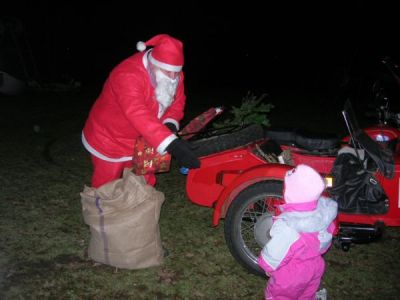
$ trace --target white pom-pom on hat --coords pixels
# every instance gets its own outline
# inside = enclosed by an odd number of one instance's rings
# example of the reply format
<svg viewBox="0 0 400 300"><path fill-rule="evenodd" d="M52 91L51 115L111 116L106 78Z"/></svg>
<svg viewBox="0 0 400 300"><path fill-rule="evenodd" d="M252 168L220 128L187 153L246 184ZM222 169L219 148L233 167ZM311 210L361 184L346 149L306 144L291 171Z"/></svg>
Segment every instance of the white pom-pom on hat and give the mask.
<svg viewBox="0 0 400 300"><path fill-rule="evenodd" d="M140 41L138 42L137 42L136 46L137 50L141 52L145 50L146 48L146 44L144 42Z"/></svg>

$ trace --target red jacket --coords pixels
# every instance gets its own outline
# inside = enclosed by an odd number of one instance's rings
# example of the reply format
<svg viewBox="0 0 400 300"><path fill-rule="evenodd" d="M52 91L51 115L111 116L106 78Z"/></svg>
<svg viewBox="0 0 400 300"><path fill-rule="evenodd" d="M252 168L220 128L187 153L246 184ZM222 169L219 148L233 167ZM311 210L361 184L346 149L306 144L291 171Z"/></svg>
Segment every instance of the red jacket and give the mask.
<svg viewBox="0 0 400 300"><path fill-rule="evenodd" d="M122 62L114 68L104 85L101 93L92 108L83 130L84 137L89 145L100 153L110 158L118 158L126 156L132 156L133 146L136 138L142 136L152 146L157 149L161 143L168 145L172 134L162 123L167 119L173 119L177 125L182 118L186 99L184 92L184 76L182 71L181 74L174 101L161 118L157 118L159 105L155 97L154 89L151 84L149 75L145 67L147 51L143 53L136 53Z"/></svg>

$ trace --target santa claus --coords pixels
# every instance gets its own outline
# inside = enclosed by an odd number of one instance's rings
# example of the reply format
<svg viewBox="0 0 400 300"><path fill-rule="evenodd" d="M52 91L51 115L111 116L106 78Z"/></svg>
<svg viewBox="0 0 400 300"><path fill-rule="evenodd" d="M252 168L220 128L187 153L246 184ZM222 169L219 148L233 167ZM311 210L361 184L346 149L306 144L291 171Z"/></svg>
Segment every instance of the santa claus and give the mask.
<svg viewBox="0 0 400 300"><path fill-rule="evenodd" d="M200 167L200 162L190 149L187 143L174 134L179 130L179 122L183 117L186 98L184 91L184 75L182 70L184 58L182 42L166 34L161 34L155 36L146 42L137 42L137 48L139 52L124 60L113 69L105 83L102 92L95 102L90 112L82 133L82 143L90 153L94 169L92 179L92 186L96 188L110 181L120 178L124 168L132 166L132 154L134 145L137 138L142 137L161 154L170 153L183 166L190 168L196 168ZM154 174L146 174L145 178L149 184L154 185L156 181ZM152 47L146 51L146 47Z"/></svg>

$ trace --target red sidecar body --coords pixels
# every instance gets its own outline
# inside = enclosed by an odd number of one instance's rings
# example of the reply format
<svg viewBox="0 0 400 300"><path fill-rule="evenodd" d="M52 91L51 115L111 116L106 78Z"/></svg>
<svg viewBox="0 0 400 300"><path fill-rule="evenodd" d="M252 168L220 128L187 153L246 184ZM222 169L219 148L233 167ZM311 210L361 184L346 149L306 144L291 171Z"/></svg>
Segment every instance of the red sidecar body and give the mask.
<svg viewBox="0 0 400 300"><path fill-rule="evenodd" d="M259 181L272 180L283 180L285 173L294 166L285 164L269 163L257 154L256 147L265 141L261 140L244 146L200 158L202 165L200 169L190 170L187 179L186 189L188 197L192 202L201 206L212 207L214 211L212 222L214 226L218 225L220 218L224 218L231 201L245 188ZM366 224L373 224L381 222L388 226L400 226L400 198L399 194L400 182L400 143L393 154L395 165L393 178L387 179L379 172L374 173L389 198L389 211L383 215L373 215L340 213L338 217L339 222ZM288 146L282 146L283 149L291 151L292 159L295 165L302 163L312 166L324 176L330 175L336 155L323 155L313 154L300 148ZM375 140L383 135L400 141L400 131L391 127L376 126L365 129L366 133ZM349 141L348 136L343 141Z"/></svg>

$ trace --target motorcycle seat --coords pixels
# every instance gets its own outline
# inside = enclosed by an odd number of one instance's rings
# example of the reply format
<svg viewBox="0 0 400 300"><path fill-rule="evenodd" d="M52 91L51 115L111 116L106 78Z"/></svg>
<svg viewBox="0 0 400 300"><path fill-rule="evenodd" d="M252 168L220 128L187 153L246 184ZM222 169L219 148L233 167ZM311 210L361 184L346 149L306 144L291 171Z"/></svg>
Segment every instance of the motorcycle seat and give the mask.
<svg viewBox="0 0 400 300"><path fill-rule="evenodd" d="M335 149L339 148L340 144L340 139L337 135L329 133L321 133L309 132L304 130L282 129L271 129L267 128L264 133L264 137L270 139L275 140L278 144L289 145L295 146L307 150L324 150Z"/></svg>

